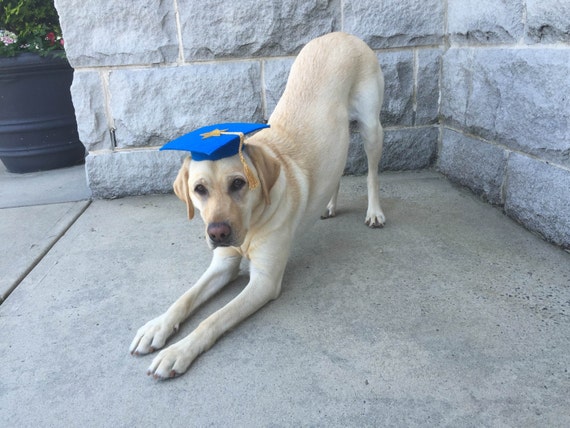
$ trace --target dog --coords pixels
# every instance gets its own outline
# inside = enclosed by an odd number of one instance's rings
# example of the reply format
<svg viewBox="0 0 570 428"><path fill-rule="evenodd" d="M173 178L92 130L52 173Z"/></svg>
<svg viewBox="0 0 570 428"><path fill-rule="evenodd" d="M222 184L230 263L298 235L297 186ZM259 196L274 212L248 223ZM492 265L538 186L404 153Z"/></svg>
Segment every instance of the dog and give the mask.
<svg viewBox="0 0 570 428"><path fill-rule="evenodd" d="M380 205L378 169L383 143L383 129L379 120L384 90L384 78L376 55L362 40L349 34L336 32L314 39L301 50L292 66L285 90L268 122L270 126L247 139L244 150L245 161L261 185L254 189L248 187L242 159L237 155L214 161L197 162L189 157L185 159L173 185L175 194L186 203L188 216L191 220L197 208L205 224L205 233L213 254L212 262L200 279L165 312L140 328L130 346L131 355L143 355L160 349L194 310L238 276L241 258L246 257L250 262L250 279L246 287L229 303L207 318L186 337L161 351L153 360L147 373L157 379L171 378L183 374L197 357L211 347L219 337L279 295L283 276L295 234L314 219L334 217L340 181L348 156L350 120L357 120L368 162L367 189L369 203L364 223L372 228L384 227L385 217Z"/></svg>

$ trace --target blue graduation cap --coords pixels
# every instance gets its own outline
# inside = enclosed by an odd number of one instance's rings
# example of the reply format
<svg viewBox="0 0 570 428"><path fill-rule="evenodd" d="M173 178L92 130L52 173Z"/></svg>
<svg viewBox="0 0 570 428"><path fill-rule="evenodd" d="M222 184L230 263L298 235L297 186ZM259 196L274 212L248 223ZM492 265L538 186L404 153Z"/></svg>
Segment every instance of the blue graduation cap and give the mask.
<svg viewBox="0 0 570 428"><path fill-rule="evenodd" d="M270 127L266 124L248 123L221 123L202 127L175 139L164 145L160 150L181 150L191 152L192 159L196 161L210 160L213 161L232 156L240 153L243 142L244 136L255 131Z"/></svg>
<svg viewBox="0 0 570 428"><path fill-rule="evenodd" d="M202 161L207 160L214 161L239 154L250 189L256 188L259 183L250 170L243 156L242 151L245 135L266 128L270 128L268 124L246 123L221 123L202 127L175 139L162 146L160 150L181 150L191 152L192 159L196 161Z"/></svg>

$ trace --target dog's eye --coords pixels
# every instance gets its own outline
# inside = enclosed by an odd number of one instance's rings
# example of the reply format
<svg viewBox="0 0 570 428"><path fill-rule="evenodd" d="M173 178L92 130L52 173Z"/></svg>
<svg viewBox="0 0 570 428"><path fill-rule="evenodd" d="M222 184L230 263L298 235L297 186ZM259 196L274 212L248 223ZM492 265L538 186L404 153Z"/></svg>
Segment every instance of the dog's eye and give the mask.
<svg viewBox="0 0 570 428"><path fill-rule="evenodd" d="M234 192L238 191L242 189L246 183L245 180L244 180L240 178L237 178L233 180L230 186L230 191Z"/></svg>
<svg viewBox="0 0 570 428"><path fill-rule="evenodd" d="M200 184L197 184L194 190L198 195L202 196L206 196L208 192L204 185Z"/></svg>

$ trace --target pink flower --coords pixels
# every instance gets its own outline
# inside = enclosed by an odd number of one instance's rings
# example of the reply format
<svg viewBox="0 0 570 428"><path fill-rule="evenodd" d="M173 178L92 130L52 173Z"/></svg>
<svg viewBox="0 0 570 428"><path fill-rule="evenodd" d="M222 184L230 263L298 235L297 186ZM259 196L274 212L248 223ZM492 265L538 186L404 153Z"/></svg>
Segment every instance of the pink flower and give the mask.
<svg viewBox="0 0 570 428"><path fill-rule="evenodd" d="M49 32L46 36L46 41L47 39L52 47L55 43L56 37L54 33L53 32Z"/></svg>

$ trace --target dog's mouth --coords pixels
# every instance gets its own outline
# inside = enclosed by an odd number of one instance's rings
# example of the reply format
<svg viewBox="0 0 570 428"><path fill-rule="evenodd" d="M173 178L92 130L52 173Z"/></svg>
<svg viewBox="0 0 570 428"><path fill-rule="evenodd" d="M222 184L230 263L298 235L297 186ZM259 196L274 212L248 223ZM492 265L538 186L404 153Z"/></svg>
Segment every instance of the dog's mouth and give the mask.
<svg viewBox="0 0 570 428"><path fill-rule="evenodd" d="M213 250L219 247L239 247L241 244L235 240L232 240L227 242L219 243L221 242L216 242L211 239L208 238L207 240L209 247Z"/></svg>
<svg viewBox="0 0 570 428"><path fill-rule="evenodd" d="M230 247L234 245L227 243L216 243L210 239L208 240L210 248L214 249L220 247Z"/></svg>

